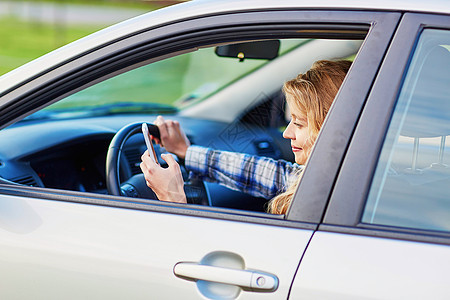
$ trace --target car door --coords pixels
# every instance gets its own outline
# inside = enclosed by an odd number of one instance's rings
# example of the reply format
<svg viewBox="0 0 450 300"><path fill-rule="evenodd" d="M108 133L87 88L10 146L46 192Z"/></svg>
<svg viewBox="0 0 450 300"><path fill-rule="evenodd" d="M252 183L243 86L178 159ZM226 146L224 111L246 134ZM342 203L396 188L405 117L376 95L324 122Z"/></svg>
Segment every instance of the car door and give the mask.
<svg viewBox="0 0 450 300"><path fill-rule="evenodd" d="M327 196L313 205L308 201L295 200L287 216L279 216L227 209L165 203L86 193L12 185L3 182L0 187L0 297L7 299L43 298L48 299L149 299L236 299L287 298L301 258L321 218ZM399 18L397 13L380 13L286 10L276 10L265 12L254 11L213 15L177 20L124 36L97 49L91 49L23 83L13 90L4 92L2 96L2 127L62 98L66 95L140 64L209 44L217 44L245 39L265 39L279 36L313 36L329 38L336 37L336 30L343 35L358 36L367 35L365 44L358 54L340 97L353 93L353 101L359 101L367 92ZM313 172L327 173L322 184L322 194L332 187L330 179L338 170L339 160L338 156L305 171L304 180ZM314 151L320 154L331 149L322 142ZM357 117L357 109L345 113L351 117ZM352 125L351 120L344 132L344 136ZM344 148L345 136L339 143Z"/></svg>
<svg viewBox="0 0 450 300"><path fill-rule="evenodd" d="M291 294L291 298L350 299L425 299L447 299L450 294L448 282L450 266L450 210L448 136L450 132L450 92L448 83L450 78L450 31L448 15L407 14L403 17L368 99L343 163L323 221L310 243L298 271Z"/></svg>

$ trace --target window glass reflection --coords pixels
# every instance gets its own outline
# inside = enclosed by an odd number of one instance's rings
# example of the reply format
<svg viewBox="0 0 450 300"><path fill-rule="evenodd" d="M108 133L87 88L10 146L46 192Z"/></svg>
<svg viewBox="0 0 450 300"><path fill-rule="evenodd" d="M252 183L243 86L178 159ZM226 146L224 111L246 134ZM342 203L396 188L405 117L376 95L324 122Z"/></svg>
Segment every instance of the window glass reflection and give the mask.
<svg viewBox="0 0 450 300"><path fill-rule="evenodd" d="M427 29L422 33L409 67L392 119L380 157L362 220L366 223L434 230L450 231L450 101L450 35L448 31Z"/></svg>

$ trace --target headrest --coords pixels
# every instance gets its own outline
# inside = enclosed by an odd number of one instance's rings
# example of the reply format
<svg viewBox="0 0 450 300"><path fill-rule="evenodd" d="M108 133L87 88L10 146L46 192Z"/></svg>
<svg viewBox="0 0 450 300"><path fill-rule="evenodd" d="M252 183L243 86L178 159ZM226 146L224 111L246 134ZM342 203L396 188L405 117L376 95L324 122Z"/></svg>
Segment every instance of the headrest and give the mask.
<svg viewBox="0 0 450 300"><path fill-rule="evenodd" d="M441 46L435 46L426 56L417 78L417 82L413 90L410 104L401 133L404 136L421 138L424 137L431 137L446 136L450 134L450 52L445 48Z"/></svg>

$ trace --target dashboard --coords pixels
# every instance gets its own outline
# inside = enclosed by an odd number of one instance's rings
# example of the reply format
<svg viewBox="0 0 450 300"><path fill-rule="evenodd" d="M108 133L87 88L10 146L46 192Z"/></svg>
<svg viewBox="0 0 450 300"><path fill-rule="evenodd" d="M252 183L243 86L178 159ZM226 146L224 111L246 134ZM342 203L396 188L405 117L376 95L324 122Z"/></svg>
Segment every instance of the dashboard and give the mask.
<svg viewBox="0 0 450 300"><path fill-rule="evenodd" d="M106 153L109 143L108 139L100 138L99 139L89 140L66 145L57 149L51 149L44 151L33 157L30 158L30 165L45 187L79 191L93 192L98 193L107 193L104 172L105 174L105 167Z"/></svg>
<svg viewBox="0 0 450 300"><path fill-rule="evenodd" d="M0 131L0 140L9 142L0 144L0 177L16 183L39 187L107 194L105 171L106 157L110 142L116 132L125 125L136 122L150 122L157 117L153 115L115 115L82 119L22 122ZM167 116L167 118L178 120L188 136L191 143L223 150L241 152L283 159L284 148L291 146L282 139L280 130L269 130L243 123L229 124L215 121L201 120L176 116ZM216 183L208 182L207 187L214 206L237 208L262 211L266 200L253 197L223 187ZM141 173L139 166L140 158L146 147L142 135L137 134L128 139L125 145L121 162L120 178L122 183L134 175ZM166 150L156 145L156 151L160 154Z"/></svg>

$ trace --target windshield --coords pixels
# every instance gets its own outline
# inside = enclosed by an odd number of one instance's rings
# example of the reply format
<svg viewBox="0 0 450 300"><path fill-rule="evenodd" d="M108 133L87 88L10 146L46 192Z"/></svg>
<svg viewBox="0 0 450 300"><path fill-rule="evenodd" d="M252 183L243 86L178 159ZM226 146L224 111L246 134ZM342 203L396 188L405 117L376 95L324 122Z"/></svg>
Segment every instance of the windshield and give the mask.
<svg viewBox="0 0 450 300"><path fill-rule="evenodd" d="M259 68L270 61L263 59L246 59L242 60L228 57L219 57L215 52L215 47L210 47L166 59L132 70L99 83L76 93L29 116L23 120L61 119L118 114L172 114L186 106L204 99ZM307 41L302 39L281 40L280 43L279 57Z"/></svg>

